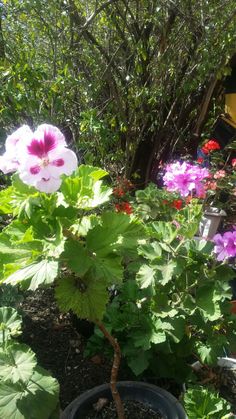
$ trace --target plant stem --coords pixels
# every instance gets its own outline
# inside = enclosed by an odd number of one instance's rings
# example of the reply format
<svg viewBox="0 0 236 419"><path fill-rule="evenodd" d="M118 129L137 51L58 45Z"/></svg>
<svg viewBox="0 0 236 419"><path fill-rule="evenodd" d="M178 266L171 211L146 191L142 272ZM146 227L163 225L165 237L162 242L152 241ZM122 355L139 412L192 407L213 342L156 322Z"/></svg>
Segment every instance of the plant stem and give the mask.
<svg viewBox="0 0 236 419"><path fill-rule="evenodd" d="M115 403L118 417L118 419L125 419L125 417L124 408L121 400L120 395L117 389L117 379L121 358L121 352L120 347L117 341L108 331L103 324L103 323L97 320L95 322L106 338L110 343L112 346L114 350L114 356L112 368L111 373L110 383L112 396Z"/></svg>

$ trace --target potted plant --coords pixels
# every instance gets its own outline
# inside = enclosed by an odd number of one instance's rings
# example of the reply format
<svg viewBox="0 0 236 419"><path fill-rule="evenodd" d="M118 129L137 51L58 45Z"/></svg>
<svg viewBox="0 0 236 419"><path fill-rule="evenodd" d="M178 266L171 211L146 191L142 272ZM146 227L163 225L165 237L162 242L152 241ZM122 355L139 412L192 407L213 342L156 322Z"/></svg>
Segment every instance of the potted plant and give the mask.
<svg viewBox="0 0 236 419"><path fill-rule="evenodd" d="M208 140L203 146L201 150L202 152L202 157L198 161L201 165L205 165L205 159L208 159L209 173L209 177L205 183L205 194L203 195L204 201L204 214L199 229L200 236L211 238L216 234L220 226L226 217L226 207L229 217L235 204L235 183L236 177L235 170L236 160L231 155L231 151L232 145L229 146L222 152L220 145L216 140Z"/></svg>
<svg viewBox="0 0 236 419"><path fill-rule="evenodd" d="M0 159L0 169L5 173L16 172L12 177L12 185L0 192L0 209L3 214L11 214L12 220L0 234L0 268L4 284L19 285L27 289L32 290L56 283L55 294L60 309L66 312L70 310L79 317L94 322L114 348L114 360L111 375L110 390L116 406L119 419L124 418L124 410L118 389L123 394L123 387L131 388L133 383L117 384L117 376L121 355L119 345L102 323L103 316L109 299L109 288L122 282L125 263L137 256L137 244L145 235L144 225L134 217L122 212L115 211L109 204L109 198L113 190L103 183L102 179L107 173L99 168L82 165L78 167L76 155L68 149L63 134L55 127L44 123L33 133L27 125L22 127L6 139L6 153ZM156 390L162 402L161 412L165 413L165 407L168 403L172 415L167 417L185 418L185 414L178 402L164 392ZM142 392L137 390L141 385L134 384L135 401ZM147 390L145 399L149 404L149 396L153 398L153 389Z"/></svg>

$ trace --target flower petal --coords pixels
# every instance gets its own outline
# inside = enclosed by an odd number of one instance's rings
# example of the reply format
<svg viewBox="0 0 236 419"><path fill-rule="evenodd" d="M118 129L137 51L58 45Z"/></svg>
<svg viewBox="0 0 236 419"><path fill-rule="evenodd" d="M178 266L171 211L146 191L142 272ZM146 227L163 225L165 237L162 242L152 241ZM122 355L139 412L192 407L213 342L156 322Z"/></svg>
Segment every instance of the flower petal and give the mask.
<svg viewBox="0 0 236 419"><path fill-rule="evenodd" d="M74 172L77 167L78 163L78 160L76 155L72 150L64 148L59 148L49 153L49 157L50 161L49 168L51 176L58 177L63 174L70 175Z"/></svg>
<svg viewBox="0 0 236 419"><path fill-rule="evenodd" d="M31 138L32 138L33 133L29 127L30 126L24 125L23 125L15 131L9 136L7 138L5 143L6 151L9 152L15 151L15 148L18 142L19 142L22 144L26 142Z"/></svg>
<svg viewBox="0 0 236 419"><path fill-rule="evenodd" d="M61 180L62 179L50 177L52 178L43 178L39 181L37 183L35 186L36 189L42 192L48 193L52 193L57 191L60 188L61 184Z"/></svg>
<svg viewBox="0 0 236 419"><path fill-rule="evenodd" d="M48 124L40 124L34 134L36 139L37 138L39 139L46 138L46 144L48 140L49 142L49 149L50 147L50 138L53 138L56 143L57 146L67 146L64 135L62 133L58 128L52 125Z"/></svg>
<svg viewBox="0 0 236 419"><path fill-rule="evenodd" d="M16 171L18 168L18 162L13 160L8 154L7 152L0 156L0 170L5 174L7 174Z"/></svg>

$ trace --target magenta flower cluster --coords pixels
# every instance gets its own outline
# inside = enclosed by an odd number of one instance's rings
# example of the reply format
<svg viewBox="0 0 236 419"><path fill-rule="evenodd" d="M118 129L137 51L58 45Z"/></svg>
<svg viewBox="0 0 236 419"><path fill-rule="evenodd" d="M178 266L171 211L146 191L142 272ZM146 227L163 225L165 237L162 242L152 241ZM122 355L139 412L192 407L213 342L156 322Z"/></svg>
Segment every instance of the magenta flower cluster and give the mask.
<svg viewBox="0 0 236 419"><path fill-rule="evenodd" d="M68 148L64 136L60 130L54 126L47 124L41 124L34 133L26 124L18 129L11 135L7 137L5 145L5 153L0 158L0 170L5 174L17 171L21 180L26 184L33 186L38 190L42 192L49 193L57 191L61 184L61 174L71 175L76 168L78 163L77 158L74 152Z"/></svg>
<svg viewBox="0 0 236 419"><path fill-rule="evenodd" d="M166 172L163 178L166 189L171 192L175 192L179 193L182 197L186 197L190 194L194 193L196 197L200 197L204 195L204 191L203 180L209 176L209 171L205 168L203 168L198 165L194 165L187 162L177 162L166 165Z"/></svg>
<svg viewBox="0 0 236 419"><path fill-rule="evenodd" d="M218 261L222 261L233 257L236 257L236 231L232 231L234 232L226 232L222 235L220 234L216 234L213 239L213 240L215 244L214 251L217 255L217 259Z"/></svg>

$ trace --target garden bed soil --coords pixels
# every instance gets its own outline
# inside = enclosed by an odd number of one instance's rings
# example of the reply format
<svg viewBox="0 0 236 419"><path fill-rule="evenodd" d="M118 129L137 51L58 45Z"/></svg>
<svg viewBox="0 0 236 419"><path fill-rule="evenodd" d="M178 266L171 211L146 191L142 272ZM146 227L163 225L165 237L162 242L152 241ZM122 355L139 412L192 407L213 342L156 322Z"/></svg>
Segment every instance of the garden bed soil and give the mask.
<svg viewBox="0 0 236 419"><path fill-rule="evenodd" d="M70 314L63 314L59 312L54 297L54 292L53 287L32 292L26 292L23 300L20 304L19 308L23 317L23 332L21 339L24 343L28 344L36 354L39 364L50 372L50 374L58 380L60 385L60 398L61 408L63 409L73 400L87 390L110 381L111 362L98 355L90 359L84 357L83 353L86 345L86 339L77 332L73 326ZM131 379L131 374L126 371L121 369L119 376L120 379Z"/></svg>
<svg viewBox="0 0 236 419"><path fill-rule="evenodd" d="M86 343L85 339L75 331L72 325L70 315L60 313L54 300L54 290L50 288L45 290L39 290L33 293L27 292L24 300L19 307L22 309L23 321L23 330L22 341L30 346L36 354L39 364L50 372L60 383L60 398L61 408L64 409L72 400L85 391L95 386L109 381L111 364L99 357L92 359L85 358L83 354Z"/></svg>
<svg viewBox="0 0 236 419"><path fill-rule="evenodd" d="M123 402L125 413L126 419L163 419L163 416L159 413L154 411L144 404L136 401L126 401ZM117 415L116 408L114 402L106 403L106 399L102 399L105 403L102 408L99 408L99 401L95 404L93 410L87 415L86 415L84 419L117 419Z"/></svg>
<svg viewBox="0 0 236 419"><path fill-rule="evenodd" d="M59 312L54 297L54 288L49 288L30 292L26 292L24 296L24 300L20 303L19 308L23 317L23 332L21 339L24 343L28 344L36 354L39 364L50 372L52 376L58 380L60 385L60 399L61 409L63 409L77 397L87 390L110 381L111 361L106 360L102 355L97 355L91 358L84 357L84 351L86 344L86 339L78 333L74 327L74 323L70 314L63 314ZM222 385L221 391L222 395L232 403L235 413L236 411L236 371L232 371L233 379L230 375L230 385L225 378L220 380ZM180 387L169 380L157 380L149 377L148 382L161 386L178 398L180 394ZM132 374L130 370L121 365L119 376L119 380L138 380Z"/></svg>

